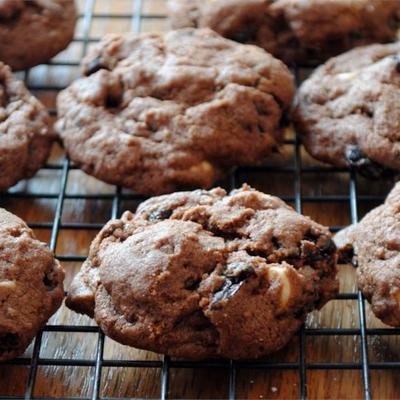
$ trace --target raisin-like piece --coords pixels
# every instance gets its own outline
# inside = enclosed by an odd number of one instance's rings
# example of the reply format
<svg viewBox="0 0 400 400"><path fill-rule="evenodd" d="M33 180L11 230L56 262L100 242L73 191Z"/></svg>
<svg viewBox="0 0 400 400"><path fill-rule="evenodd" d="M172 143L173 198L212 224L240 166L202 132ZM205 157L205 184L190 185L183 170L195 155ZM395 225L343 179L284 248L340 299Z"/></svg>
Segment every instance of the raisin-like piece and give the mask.
<svg viewBox="0 0 400 400"><path fill-rule="evenodd" d="M173 211L174 210L167 209L165 210L159 210L153 211L149 214L148 219L150 221L164 220L167 219L172 215Z"/></svg>
<svg viewBox="0 0 400 400"><path fill-rule="evenodd" d="M358 146L352 146L346 150L345 155L350 167L354 168L362 175L367 178L378 179L384 177L393 175L393 171L373 161L363 154L361 150Z"/></svg>
<svg viewBox="0 0 400 400"><path fill-rule="evenodd" d="M225 299L228 299L234 296L244 282L245 281L242 281L238 283L234 283L230 280L226 280L224 284L220 290L214 294L214 296L213 300L211 304L212 307L218 307L217 303L218 303Z"/></svg>
<svg viewBox="0 0 400 400"><path fill-rule="evenodd" d="M48 267L42 280L47 290L50 291L57 287L58 285L57 279L56 278L56 274L54 270L53 266L49 266L51 267Z"/></svg>
<svg viewBox="0 0 400 400"><path fill-rule="evenodd" d="M242 262L238 262L229 264L227 268L222 274L227 278L224 284L215 294L212 303L212 307L218 307L218 303L224 299L228 299L234 296L246 280L251 276L255 275L254 268Z"/></svg>
<svg viewBox="0 0 400 400"><path fill-rule="evenodd" d="M228 268L224 271L223 275L233 283L235 284L245 280L250 276L255 274L254 268L244 263L240 262L236 263L233 263L229 264Z"/></svg>
<svg viewBox="0 0 400 400"><path fill-rule="evenodd" d="M109 68L102 63L102 59L101 56L98 56L89 62L85 70L85 75L88 76L102 69L106 69L109 70Z"/></svg>
<svg viewBox="0 0 400 400"><path fill-rule="evenodd" d="M324 256L329 256L333 254L336 250L336 246L333 240L329 239L327 243L321 248L321 254Z"/></svg>
<svg viewBox="0 0 400 400"><path fill-rule="evenodd" d="M198 288L201 282L201 279L190 278L185 282L184 286L186 290L194 291L195 290Z"/></svg>

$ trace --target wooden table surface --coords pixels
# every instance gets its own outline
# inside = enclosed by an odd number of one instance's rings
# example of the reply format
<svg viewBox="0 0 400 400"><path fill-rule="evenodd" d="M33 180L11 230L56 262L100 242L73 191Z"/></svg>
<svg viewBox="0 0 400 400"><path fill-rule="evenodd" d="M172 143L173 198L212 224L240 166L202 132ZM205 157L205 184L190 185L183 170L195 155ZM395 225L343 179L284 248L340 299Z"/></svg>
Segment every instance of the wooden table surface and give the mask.
<svg viewBox="0 0 400 400"><path fill-rule="evenodd" d="M137 29L139 20L125 15L140 10L144 16L139 26L144 31L167 29L166 20L156 17L165 14L165 0L78 0L81 13L93 10L93 18L79 18L75 40L66 51L56 57L54 65L36 67L25 77L32 91L53 111L57 87L66 85L79 75L79 66L64 64L78 62L87 49L82 39L99 37L106 32L122 32ZM286 198L293 204L296 184L301 183L303 212L321 223L334 227L348 225L351 220L349 193L349 174L329 171L303 172L296 183L294 146L288 143L280 155L271 159L267 165L277 167L271 172L242 170L237 175L236 185L246 182L263 191ZM115 187L104 184L74 168L68 172L65 198L61 212L61 225L57 239L56 256L85 256L98 227L110 218ZM344 335L306 335L304 358L309 367L306 371L307 394L310 399L353 399L364 397L361 368L318 370L316 363L361 363L360 335ZM62 173L61 169L44 169L28 182L22 182L9 191L16 195L0 196L0 205L15 213L31 224L49 223L34 230L41 240L50 242L51 226L57 209ZM300 397L299 369L261 369L239 368L236 374L236 397L244 399L291 399ZM39 365L33 392L34 397L92 397L94 366ZM100 397L159 398L161 368L133 368L125 367L102 367ZM227 398L229 373L226 368L170 368L169 398ZM77 359L95 360L98 333L44 332L40 352L40 359ZM357 300L334 300L320 311L310 314L306 324L307 328L359 328ZM0 365L0 396L24 396L30 369L31 345L18 365ZM379 399L400 399L399 369L370 369L370 378L373 397ZM368 356L371 363L400 360L400 349L398 335L368 335ZM394 181L380 181L370 182L357 178L360 216L380 202L375 196L384 196L390 189ZM122 346L106 338L103 356L105 360L161 360L159 355ZM89 318L75 314L63 306L50 321L50 325L95 325ZM269 357L268 361L295 362L299 360L299 337L295 336L287 348ZM354 267L344 265L339 267L341 293L356 293ZM81 265L79 261L64 261L67 291L72 278ZM371 313L366 303L367 328L385 327ZM50 162L62 164L64 157L62 149L56 144ZM121 202L120 211L137 208L138 201L128 197ZM301 148L302 168L321 165L310 159ZM74 229L76 223L96 224L90 229ZM230 180L219 183L229 189ZM106 195L99 199L92 195L99 193ZM324 202L315 201L323 196Z"/></svg>

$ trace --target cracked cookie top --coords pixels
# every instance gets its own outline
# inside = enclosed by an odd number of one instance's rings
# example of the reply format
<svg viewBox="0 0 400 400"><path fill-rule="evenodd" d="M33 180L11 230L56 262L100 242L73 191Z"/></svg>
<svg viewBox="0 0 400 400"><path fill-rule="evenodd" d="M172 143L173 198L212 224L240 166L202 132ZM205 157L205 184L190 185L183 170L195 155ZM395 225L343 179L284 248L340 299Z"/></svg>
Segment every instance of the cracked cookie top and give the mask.
<svg viewBox="0 0 400 400"><path fill-rule="evenodd" d="M26 69L45 62L65 48L72 41L76 19L76 13L74 0L0 0L0 60L9 65L14 70Z"/></svg>
<svg viewBox="0 0 400 400"><path fill-rule="evenodd" d="M400 2L396 0L360 0L354 1L342 0L218 0L169 0L170 17L172 28L195 27L209 27L225 37L239 42L256 44L287 63L306 63L310 61L321 61L357 46L396 40L400 22Z"/></svg>
<svg viewBox="0 0 400 400"><path fill-rule="evenodd" d="M261 357L284 346L304 321L308 311L322 306L337 293L338 285L336 274L336 249L328 229L299 214L279 199L245 187L228 193L219 188L208 191L180 192L150 199L140 205L136 213L125 212L120 220L110 221L92 243L89 256L73 283L67 299L67 305L74 310L93 316L107 335L122 343L178 357L197 359L210 357L251 358Z"/></svg>
<svg viewBox="0 0 400 400"><path fill-rule="evenodd" d="M258 164L265 160L272 152L276 152L283 138L280 126L283 111L290 105L294 90L293 78L285 65L258 47L238 44L225 39L208 29L199 30L187 29L168 33L112 35L106 36L83 62L83 70L86 77L75 82L59 95L57 130L71 159L86 172L110 183L122 185L143 194L158 194L170 192L179 188L208 187L234 164Z"/></svg>
<svg viewBox="0 0 400 400"><path fill-rule="evenodd" d="M354 167L367 176L378 177L387 172L385 169L400 169L400 129L399 125L400 115L400 43L384 45L374 45L358 48L330 60L314 72L301 86L298 92L293 115L295 124L307 149L315 158L340 167Z"/></svg>
<svg viewBox="0 0 400 400"><path fill-rule="evenodd" d="M60 305L64 296L63 285L64 274L58 262L45 244L40 242L34 237L33 233L22 220L5 210L0 208L0 361L8 360L22 354L34 337Z"/></svg>
<svg viewBox="0 0 400 400"><path fill-rule="evenodd" d="M4 190L18 182L20 179L29 178L34 175L37 171L46 161L55 137L50 131L48 114L44 106L32 95L28 91L22 82L14 78L9 67L0 62L0 191Z"/></svg>

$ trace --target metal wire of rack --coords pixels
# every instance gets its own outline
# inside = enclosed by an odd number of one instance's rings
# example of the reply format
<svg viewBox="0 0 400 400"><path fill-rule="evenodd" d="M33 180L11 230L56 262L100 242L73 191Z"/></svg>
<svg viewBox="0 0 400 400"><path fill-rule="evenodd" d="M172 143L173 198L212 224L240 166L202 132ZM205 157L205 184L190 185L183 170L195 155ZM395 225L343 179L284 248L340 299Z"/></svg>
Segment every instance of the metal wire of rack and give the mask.
<svg viewBox="0 0 400 400"><path fill-rule="evenodd" d="M24 396L6 396L0 395L0 399L33 399L38 366L49 366L93 367L92 381L93 379L92 393L90 397L78 397L97 399L101 398L102 369L108 367L157 368L161 370L159 398L163 400L169 397L170 368L196 368L201 367L225 369L229 376L227 393L229 399L236 399L236 376L238 371L243 368L274 370L293 370L298 372L299 382L299 398L307 399L307 373L311 370L359 370L362 376L364 399L371 400L370 369L400 369L400 361L369 362L367 336L372 335L400 335L400 329L367 328L364 299L360 292L338 294L337 300L357 300L359 319L359 328L307 328L303 326L298 334L299 338L299 357L297 362L274 362L266 360L240 361L216 360L201 362L171 360L167 355L159 360L110 360L104 357L104 335L97 327L80 325L49 325L35 337L32 358L18 358L7 363L7 365L30 365L29 375ZM351 212L351 223L358 221L358 201L363 200L382 201L384 195L359 195L357 189L357 178L356 173L333 167L302 167L301 144L297 139L285 141L287 145L292 146L294 155L293 165L281 167L272 167L268 166L236 169L231 175L230 184L231 188L236 188L248 171L256 170L264 173L277 172L284 173L293 178L293 196L282 196L284 200L293 202L297 211L302 212L304 201L320 203L334 201L349 204ZM29 199L53 199L57 202L53 222L37 222L29 225L36 229L51 229L49 247L55 251L61 228L73 229L98 230L104 225L100 223L62 223L64 201L68 199L102 199L112 201L111 218L119 217L121 200L144 200L141 196L123 193L118 186L113 194L106 193L84 194L67 194L66 189L70 173L76 168L65 157L61 163L47 165L44 169L60 171L59 192L55 194L45 192L29 193L14 191L1 194L1 198L14 199L20 198ZM58 359L40 357L43 332L76 332L97 334L96 355L94 359ZM306 362L306 338L312 336L334 336L360 336L360 358L358 362ZM132 0L132 13L120 14L94 13L96 0L86 0L84 12L80 17L83 21L83 36L74 38L74 42L83 43L81 56L85 55L89 44L98 40L90 35L93 19L130 19L133 32L139 32L143 21L149 18L165 18L164 15L153 14L149 15L142 12L143 0ZM338 195L302 196L302 179L305 174L321 173L319 172L346 173L350 174L348 194ZM29 85L29 70L25 74L25 81L32 90L58 91L64 88L54 85ZM56 255L62 261L83 261L86 257L73 255ZM51 62L51 65L66 66L78 66L79 62ZM299 69L295 69L296 78L299 79ZM332 226L332 230L337 231L341 226ZM54 115L55 110L51 109L50 113Z"/></svg>

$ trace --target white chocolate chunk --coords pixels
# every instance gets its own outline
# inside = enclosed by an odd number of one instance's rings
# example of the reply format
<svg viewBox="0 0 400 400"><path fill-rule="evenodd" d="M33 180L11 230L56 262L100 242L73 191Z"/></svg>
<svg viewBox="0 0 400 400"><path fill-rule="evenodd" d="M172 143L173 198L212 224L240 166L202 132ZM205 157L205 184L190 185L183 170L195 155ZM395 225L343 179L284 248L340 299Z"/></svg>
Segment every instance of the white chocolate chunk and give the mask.
<svg viewBox="0 0 400 400"><path fill-rule="evenodd" d="M0 280L0 290L14 290L16 287L16 282L13 280Z"/></svg>
<svg viewBox="0 0 400 400"><path fill-rule="evenodd" d="M289 300L291 293L291 287L290 282L287 275L287 269L284 267L272 266L274 267L269 268L268 275L269 280L274 281L279 281L281 288L281 304L282 306L286 306Z"/></svg>
<svg viewBox="0 0 400 400"><path fill-rule="evenodd" d="M353 79L357 76L357 72L353 71L354 72L346 72L337 74L336 77L341 80L349 80Z"/></svg>

